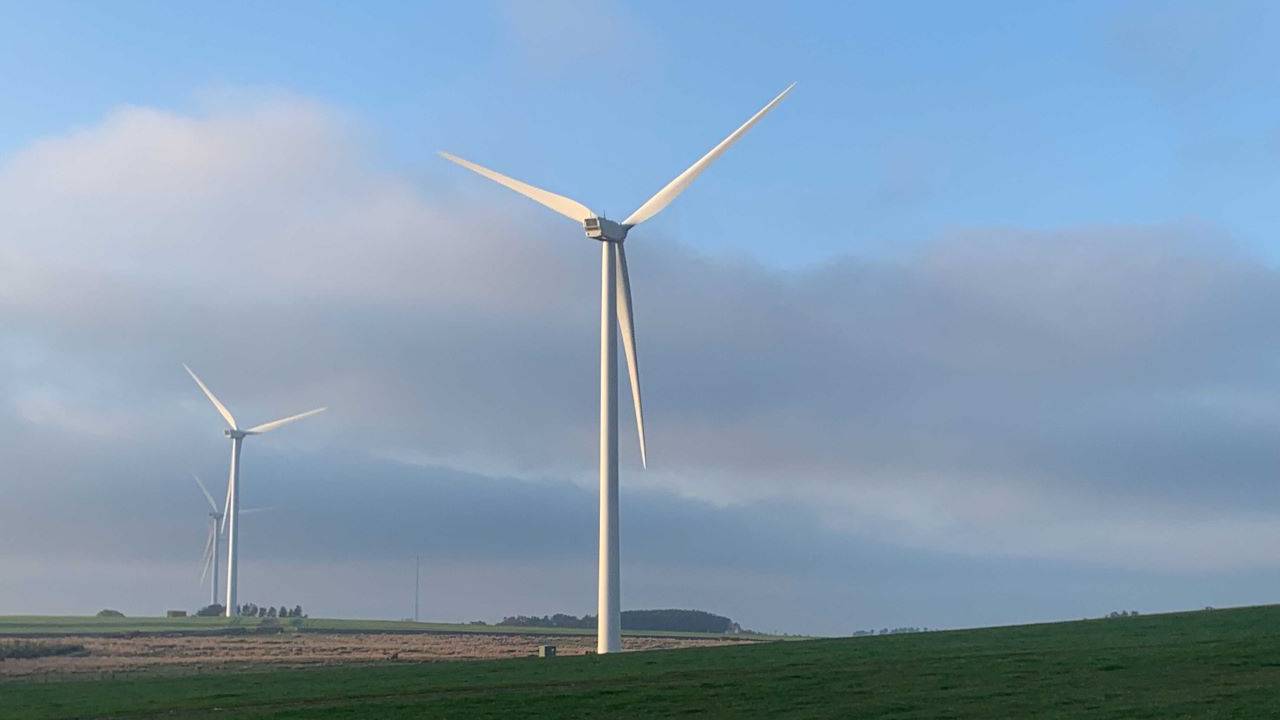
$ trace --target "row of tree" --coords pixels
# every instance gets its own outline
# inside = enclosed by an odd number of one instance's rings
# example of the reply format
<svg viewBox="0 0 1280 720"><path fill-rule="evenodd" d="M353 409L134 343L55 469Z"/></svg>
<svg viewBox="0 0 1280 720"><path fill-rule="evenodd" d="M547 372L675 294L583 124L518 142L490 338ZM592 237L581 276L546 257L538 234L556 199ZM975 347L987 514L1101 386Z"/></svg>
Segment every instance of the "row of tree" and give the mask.
<svg viewBox="0 0 1280 720"><path fill-rule="evenodd" d="M878 632L874 629L868 630L860 630L853 633L855 637L879 635L884 635L903 634L925 632L929 631L927 627L900 627L896 628L881 628Z"/></svg>
<svg viewBox="0 0 1280 720"><path fill-rule="evenodd" d="M239 606L239 615L245 617L274 618L306 618L301 605L296 605L291 610L283 605L278 608L269 606L260 607L253 603L248 603ZM219 604L211 604L196 612L197 616L213 617L224 615L225 607Z"/></svg>
<svg viewBox="0 0 1280 720"><path fill-rule="evenodd" d="M674 631L732 634L742 632L742 628L730 618L696 610L663 609L659 610L631 610L621 612L621 625L624 630ZM558 613L547 616L525 616L521 615L505 617L499 624L509 626L559 628L596 629L598 619L593 615L576 616Z"/></svg>

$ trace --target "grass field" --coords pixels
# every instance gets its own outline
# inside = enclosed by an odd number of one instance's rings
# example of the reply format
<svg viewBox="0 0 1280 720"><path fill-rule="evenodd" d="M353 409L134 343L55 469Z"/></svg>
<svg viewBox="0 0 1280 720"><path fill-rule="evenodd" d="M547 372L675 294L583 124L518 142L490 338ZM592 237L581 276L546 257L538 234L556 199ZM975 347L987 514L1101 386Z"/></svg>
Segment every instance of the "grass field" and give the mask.
<svg viewBox="0 0 1280 720"><path fill-rule="evenodd" d="M0 616L0 637L52 637L56 636L143 633L210 633L257 629L263 620L258 618L189 617L181 618L147 617L46 616ZM595 631L590 629L518 627L514 626L429 623L403 621L303 618L275 620L285 631L320 632L405 633L415 632L594 636ZM623 635L653 637L721 638L721 634L666 631L627 631ZM742 634L740 638L766 640L775 638L764 635Z"/></svg>
<svg viewBox="0 0 1280 720"><path fill-rule="evenodd" d="M0 718L132 717L303 718L721 717L888 718L1280 718L1280 606L986 629L585 657L414 665L392 664L169 677L137 677L112 681L12 682L0 684Z"/></svg>

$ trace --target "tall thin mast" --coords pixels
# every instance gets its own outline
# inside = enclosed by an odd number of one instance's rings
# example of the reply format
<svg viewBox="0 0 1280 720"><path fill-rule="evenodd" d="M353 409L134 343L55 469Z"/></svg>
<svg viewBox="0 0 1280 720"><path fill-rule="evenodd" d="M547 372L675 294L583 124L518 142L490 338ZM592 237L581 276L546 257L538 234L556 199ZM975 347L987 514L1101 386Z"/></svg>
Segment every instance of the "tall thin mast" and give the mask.
<svg viewBox="0 0 1280 720"><path fill-rule="evenodd" d="M597 653L620 652L620 588L618 502L617 396L616 263L617 246L613 240L601 241L602 253L600 375L600 443L599 474L600 482Z"/></svg>
<svg viewBox="0 0 1280 720"><path fill-rule="evenodd" d="M227 508L223 511L228 514L228 579L226 591L226 605L224 613L226 617L232 617L238 614L237 601L238 518L239 497L238 483L240 452L243 435L236 433L232 435L232 453L230 475L230 488Z"/></svg>

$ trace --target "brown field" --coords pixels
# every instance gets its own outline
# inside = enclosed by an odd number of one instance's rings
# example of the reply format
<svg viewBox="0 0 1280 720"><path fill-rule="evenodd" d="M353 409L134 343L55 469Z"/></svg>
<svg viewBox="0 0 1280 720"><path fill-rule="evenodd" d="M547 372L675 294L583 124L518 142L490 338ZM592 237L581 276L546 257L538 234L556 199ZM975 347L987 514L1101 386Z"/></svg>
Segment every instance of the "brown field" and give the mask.
<svg viewBox="0 0 1280 720"><path fill-rule="evenodd" d="M39 676L130 673L145 670L185 672L269 665L287 667L334 664L496 659L536 655L539 644L556 645L558 655L579 655L594 651L594 636L566 636L404 633L400 634L380 633L374 634L305 632L267 635L229 635L199 636L187 634L151 635L132 637L65 636L40 642L72 643L85 646L82 655L0 660L0 679ZM629 651L737 644L750 641L728 639L623 637L624 648Z"/></svg>

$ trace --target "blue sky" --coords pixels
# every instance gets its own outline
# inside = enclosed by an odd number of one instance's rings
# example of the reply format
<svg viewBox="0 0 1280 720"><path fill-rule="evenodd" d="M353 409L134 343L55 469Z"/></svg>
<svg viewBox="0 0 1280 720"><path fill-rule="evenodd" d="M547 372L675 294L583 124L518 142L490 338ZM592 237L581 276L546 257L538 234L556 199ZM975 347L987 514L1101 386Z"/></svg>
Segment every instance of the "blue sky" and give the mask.
<svg viewBox="0 0 1280 720"><path fill-rule="evenodd" d="M1280 277L1274 228L1280 219L1280 10L1266 3L494 3L419 4L0 4L0 438L0 612L93 612L105 604L142 614L203 599L195 574L206 511L188 473L220 478L227 470L219 421L180 368L190 363L238 414L262 420L326 403L332 410L247 448L245 502L289 509L245 532L244 599L260 603L302 600L314 614L397 618L405 612L407 558L430 557L431 615L442 620L593 610L596 258L571 224L435 157L445 149L622 218L793 80L797 90L660 215L628 239L646 396L650 469L639 471L629 417L623 421L623 607L699 606L759 628L832 634L888 625L958 626L1274 601L1280 594L1280 442Z"/></svg>
<svg viewBox="0 0 1280 720"><path fill-rule="evenodd" d="M1039 227L1199 221L1272 256L1277 170L1280 65L1275 34L1278 10L1269 3L978 3L837 3L793 6L747 3L551 3L233 4L216 8L146 3L9 5L0 37L1 154L48 134L90 124L121 103L186 109L228 93L289 92L334 106L362 129L381 160L429 182L453 182L431 154L443 146L623 215L785 84L798 79L799 91L760 133L771 134L770 146L730 154L713 183L699 184L696 208L675 207L655 228L700 233L708 246L734 246L770 262L796 265L847 252L890 252L957 228L999 226Z"/></svg>

